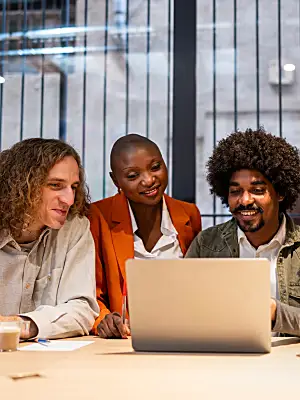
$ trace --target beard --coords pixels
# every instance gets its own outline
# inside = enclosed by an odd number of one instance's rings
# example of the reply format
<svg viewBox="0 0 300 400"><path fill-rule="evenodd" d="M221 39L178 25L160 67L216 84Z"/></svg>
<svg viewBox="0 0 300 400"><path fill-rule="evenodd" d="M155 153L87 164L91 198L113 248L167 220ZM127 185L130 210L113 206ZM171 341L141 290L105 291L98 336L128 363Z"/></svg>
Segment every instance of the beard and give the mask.
<svg viewBox="0 0 300 400"><path fill-rule="evenodd" d="M265 222L263 218L263 209L255 204L253 204L246 206L240 205L237 207L230 210L238 225L240 229L244 232L256 232L263 228L265 224ZM240 211L255 211L259 213L261 215L261 219L257 222L251 221L243 221L242 224L237 216Z"/></svg>
<svg viewBox="0 0 300 400"><path fill-rule="evenodd" d="M263 228L265 224L264 220L262 218L258 223L254 223L251 221L244 221L242 225L238 219L236 219L236 221L240 229L244 232L256 232Z"/></svg>

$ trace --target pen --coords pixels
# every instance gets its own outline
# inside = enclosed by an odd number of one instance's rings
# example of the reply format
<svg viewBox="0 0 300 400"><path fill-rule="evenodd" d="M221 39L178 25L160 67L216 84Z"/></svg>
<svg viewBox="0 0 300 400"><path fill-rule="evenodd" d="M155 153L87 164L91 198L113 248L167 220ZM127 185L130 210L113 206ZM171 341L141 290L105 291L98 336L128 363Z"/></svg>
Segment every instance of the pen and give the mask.
<svg viewBox="0 0 300 400"><path fill-rule="evenodd" d="M127 293L127 289L125 279L123 283L122 298L122 322L125 326L126 320L126 311Z"/></svg>
<svg viewBox="0 0 300 400"><path fill-rule="evenodd" d="M50 342L50 340L41 338L40 338L36 339L36 341L37 343L42 345L44 346L48 346L48 345Z"/></svg>

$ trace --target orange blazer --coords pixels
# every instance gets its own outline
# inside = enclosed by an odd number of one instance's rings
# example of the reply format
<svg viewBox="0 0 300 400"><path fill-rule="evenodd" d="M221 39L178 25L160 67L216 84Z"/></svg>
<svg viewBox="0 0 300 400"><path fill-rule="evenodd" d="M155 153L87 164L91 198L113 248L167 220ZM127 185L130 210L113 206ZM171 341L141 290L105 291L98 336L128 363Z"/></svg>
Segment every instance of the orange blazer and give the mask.
<svg viewBox="0 0 300 400"><path fill-rule="evenodd" d="M100 314L94 325L93 332L96 333L96 328L100 321L110 312L117 312L121 313L122 305L122 289L125 276L125 263L127 259L134 258L134 245L133 234L130 215L127 200L123 193L93 203L90 207L89 217L91 226L91 231L95 242L96 256L96 287L97 298L100 309ZM185 254L194 237L198 234L201 229L201 219L199 211L196 205L174 199L164 194L166 203L172 222L178 233L178 240L183 254Z"/></svg>

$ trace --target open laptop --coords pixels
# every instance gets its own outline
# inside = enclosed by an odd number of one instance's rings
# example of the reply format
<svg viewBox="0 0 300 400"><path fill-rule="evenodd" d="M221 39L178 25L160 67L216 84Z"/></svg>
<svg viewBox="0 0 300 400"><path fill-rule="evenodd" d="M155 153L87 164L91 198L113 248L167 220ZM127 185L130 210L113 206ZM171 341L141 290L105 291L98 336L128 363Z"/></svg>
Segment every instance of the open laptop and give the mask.
<svg viewBox="0 0 300 400"><path fill-rule="evenodd" d="M270 291L270 262L266 259L216 259L201 259L147 260L128 260L126 264L130 324L133 348L137 351L190 352L249 352L260 353L271 352Z"/></svg>

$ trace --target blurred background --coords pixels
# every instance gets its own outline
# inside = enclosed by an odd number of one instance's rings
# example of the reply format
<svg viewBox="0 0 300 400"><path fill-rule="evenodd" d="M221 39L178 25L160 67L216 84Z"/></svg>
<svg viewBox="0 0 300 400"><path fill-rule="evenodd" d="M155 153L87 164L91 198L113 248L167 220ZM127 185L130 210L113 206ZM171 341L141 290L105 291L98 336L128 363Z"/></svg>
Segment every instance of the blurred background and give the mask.
<svg viewBox="0 0 300 400"><path fill-rule="evenodd" d="M60 138L69 142L78 150L83 160L93 201L112 195L116 192L109 178L109 156L112 145L117 138L130 132L137 132L155 141L161 149L170 171L169 193L179 199L196 202L203 214L203 227L224 221L229 213L210 193L205 180L205 164L213 148L220 139L237 129L255 128L262 125L273 134L284 137L295 146L300 146L299 121L300 86L297 71L300 66L300 1L291 0L80 0L0 0L0 136L1 150L20 140L31 137ZM300 212L300 207L295 209L295 215Z"/></svg>

